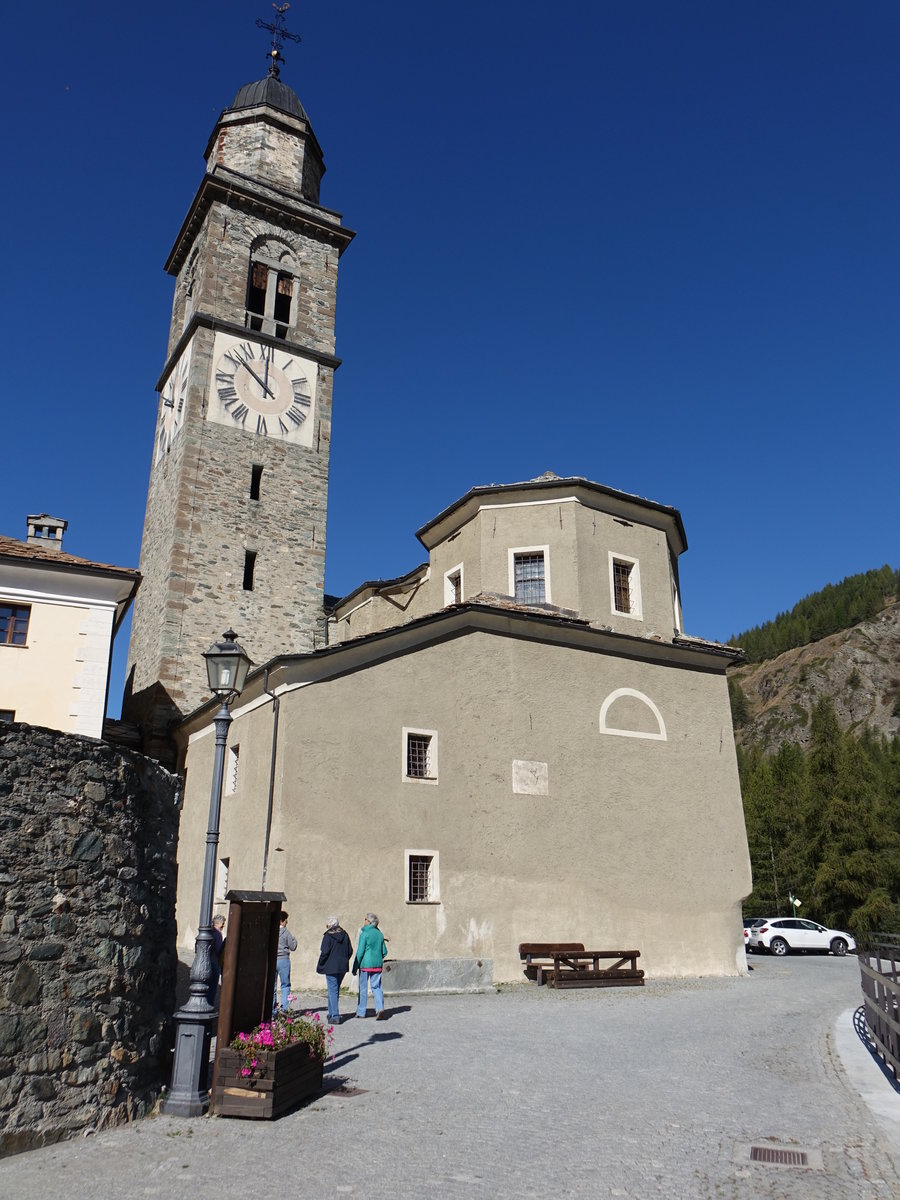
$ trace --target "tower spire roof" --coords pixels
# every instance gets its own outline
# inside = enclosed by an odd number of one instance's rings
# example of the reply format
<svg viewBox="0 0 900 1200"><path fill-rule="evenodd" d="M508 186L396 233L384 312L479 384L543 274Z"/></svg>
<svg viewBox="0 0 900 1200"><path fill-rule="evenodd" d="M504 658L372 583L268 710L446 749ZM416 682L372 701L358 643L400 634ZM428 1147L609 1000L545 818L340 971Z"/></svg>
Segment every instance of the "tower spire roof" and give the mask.
<svg viewBox="0 0 900 1200"><path fill-rule="evenodd" d="M275 15L274 22L266 22L259 18L256 22L256 26L272 33L272 46L266 57L270 60L268 75L264 78L243 86L238 92L230 110L265 105L308 122L308 117L296 93L280 79L280 65L285 61L281 53L285 40L301 41L300 36L285 29L285 14L290 7L289 3L273 4Z"/></svg>

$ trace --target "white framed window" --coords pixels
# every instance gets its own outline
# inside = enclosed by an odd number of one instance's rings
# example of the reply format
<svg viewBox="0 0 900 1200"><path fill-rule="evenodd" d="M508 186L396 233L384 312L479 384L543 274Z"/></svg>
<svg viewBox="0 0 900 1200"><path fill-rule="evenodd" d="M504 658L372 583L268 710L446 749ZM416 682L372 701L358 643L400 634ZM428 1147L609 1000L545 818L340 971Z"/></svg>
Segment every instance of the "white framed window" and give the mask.
<svg viewBox="0 0 900 1200"><path fill-rule="evenodd" d="M27 641L31 612L31 605L16 605L4 603L0 605L0 645L27 646Z"/></svg>
<svg viewBox="0 0 900 1200"><path fill-rule="evenodd" d="M240 749L239 744L234 744L228 748L228 756L226 765L225 784L225 795L231 795L236 791L238 782Z"/></svg>
<svg viewBox="0 0 900 1200"><path fill-rule="evenodd" d="M508 594L514 597L519 604L536 604L551 603L549 545L543 546L510 548L508 552L509 585Z"/></svg>
<svg viewBox="0 0 900 1200"><path fill-rule="evenodd" d="M438 784L438 736L437 731L408 728L404 727L402 731L402 766L401 771L403 780L423 783Z"/></svg>
<svg viewBox="0 0 900 1200"><path fill-rule="evenodd" d="M429 904L440 903L439 874L439 856L436 850L405 850L405 894L406 902L412 904Z"/></svg>
<svg viewBox="0 0 900 1200"><path fill-rule="evenodd" d="M639 561L635 558L609 551L610 602L612 612L637 619L642 619L642 609Z"/></svg>
<svg viewBox="0 0 900 1200"><path fill-rule="evenodd" d="M462 603L463 597L463 564L461 563L444 573L444 606Z"/></svg>

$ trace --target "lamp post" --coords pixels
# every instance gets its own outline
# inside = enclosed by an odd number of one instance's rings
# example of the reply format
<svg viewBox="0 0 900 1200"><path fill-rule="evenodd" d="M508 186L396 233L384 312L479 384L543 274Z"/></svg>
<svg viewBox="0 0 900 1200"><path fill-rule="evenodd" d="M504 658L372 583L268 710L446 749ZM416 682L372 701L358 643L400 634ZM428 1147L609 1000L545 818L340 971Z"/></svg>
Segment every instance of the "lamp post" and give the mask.
<svg viewBox="0 0 900 1200"><path fill-rule="evenodd" d="M206 661L210 691L222 702L215 719L215 749L198 931L195 944L195 954L190 973L190 992L188 1000L174 1016L177 1022L172 1082L161 1110L169 1115L194 1116L204 1115L209 1103L208 1076L210 1046L216 1011L208 1000L208 991L215 967L212 952L214 938L211 924L227 733L232 720L229 705L242 691L251 662L250 658L237 642L235 632L229 629L203 656Z"/></svg>

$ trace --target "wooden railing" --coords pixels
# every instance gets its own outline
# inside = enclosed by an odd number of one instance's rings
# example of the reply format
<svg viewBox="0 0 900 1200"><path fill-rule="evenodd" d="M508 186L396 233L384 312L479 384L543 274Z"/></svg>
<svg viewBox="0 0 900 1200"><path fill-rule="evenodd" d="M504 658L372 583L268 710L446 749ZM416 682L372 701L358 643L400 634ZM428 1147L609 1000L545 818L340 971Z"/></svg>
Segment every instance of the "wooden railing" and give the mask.
<svg viewBox="0 0 900 1200"><path fill-rule="evenodd" d="M859 938L858 952L866 1022L878 1052L896 1080L900 1083L900 934L872 933Z"/></svg>

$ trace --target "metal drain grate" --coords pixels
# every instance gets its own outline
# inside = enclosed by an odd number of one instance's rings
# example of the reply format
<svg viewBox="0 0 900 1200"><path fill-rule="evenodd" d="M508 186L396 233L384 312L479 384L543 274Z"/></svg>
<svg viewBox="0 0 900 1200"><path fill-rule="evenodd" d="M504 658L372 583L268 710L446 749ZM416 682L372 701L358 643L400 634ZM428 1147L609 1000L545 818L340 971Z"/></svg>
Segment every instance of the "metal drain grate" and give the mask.
<svg viewBox="0 0 900 1200"><path fill-rule="evenodd" d="M796 1166L805 1167L809 1165L809 1157L805 1151L784 1149L764 1146L750 1146L750 1161L783 1166Z"/></svg>

